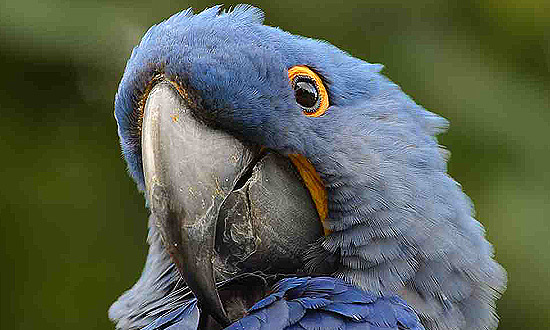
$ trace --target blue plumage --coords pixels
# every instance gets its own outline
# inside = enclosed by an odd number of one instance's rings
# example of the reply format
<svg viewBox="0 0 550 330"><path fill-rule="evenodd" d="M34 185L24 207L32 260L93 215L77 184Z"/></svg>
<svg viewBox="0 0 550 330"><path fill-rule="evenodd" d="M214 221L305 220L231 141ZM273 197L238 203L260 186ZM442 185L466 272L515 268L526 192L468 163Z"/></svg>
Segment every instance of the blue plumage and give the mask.
<svg viewBox="0 0 550 330"><path fill-rule="evenodd" d="M140 278L131 289L124 293L109 309L109 317L117 322L117 329L133 329L146 327L154 322L165 323L158 320L169 313L173 313L176 309L181 311L188 310L183 315L191 316L189 301L194 297L186 285L163 245L157 228L154 224L152 216L149 222L149 235L147 240L150 246L146 263ZM172 314L175 319L177 315ZM169 322L173 323L170 317Z"/></svg>
<svg viewBox="0 0 550 330"><path fill-rule="evenodd" d="M281 280L274 285L270 294L248 309L247 315L227 328L225 330L262 330L304 329L308 330L357 329L404 329L419 330L424 329L413 309L403 300L396 295L382 297L363 291L341 280L329 277L293 277ZM159 313L153 308L148 308L146 314L127 322L125 327L131 328L138 326L143 330L199 330L200 311L196 299L185 289L176 294L177 300L170 299L168 292L160 301L163 312ZM145 307L141 301L136 307ZM171 273L169 268L164 274Z"/></svg>
<svg viewBox="0 0 550 330"><path fill-rule="evenodd" d="M223 12L220 7L213 7L195 15L189 9L150 29L132 53L115 98L115 109L122 149L132 175L140 189L144 188L140 140L140 104L152 82L159 77L173 82L189 93L188 98L197 106L196 117L247 142L269 148L283 154L298 153L308 158L322 178L328 193L328 222L332 231L306 257L306 271L317 272L328 254L337 258L336 272L327 275L345 280L355 288L333 278L296 278L281 282L273 294L252 308L250 314L234 325L231 329L263 329L276 324L291 329L354 328L378 329L420 329L415 313L401 300L406 298L427 329L494 329L497 325L495 302L506 287L506 273L493 258L493 247L485 240L483 226L473 218L472 203L446 171L447 152L438 145L436 135L447 129L447 121L419 106L396 85L380 73L382 66L357 59L325 42L292 35L279 29L262 25L263 14L258 9L248 6L238 6L231 12ZM326 84L330 100L328 111L318 119L303 116L288 80L287 70L294 65L305 65L316 71ZM192 308L178 315L190 315Z"/></svg>
<svg viewBox="0 0 550 330"><path fill-rule="evenodd" d="M400 298L396 296L379 297L373 294L360 290L355 287L340 280L325 277L307 278L290 278L282 280L275 286L272 294L252 307L247 316L231 325L227 330L254 329L304 329L308 330L357 329L424 329L414 311Z"/></svg>
<svg viewBox="0 0 550 330"><path fill-rule="evenodd" d="M199 316L200 312L198 307L196 298L193 298L181 306L166 314L158 318L147 326L141 330L174 330L178 329L183 330L193 330L198 329L199 323Z"/></svg>

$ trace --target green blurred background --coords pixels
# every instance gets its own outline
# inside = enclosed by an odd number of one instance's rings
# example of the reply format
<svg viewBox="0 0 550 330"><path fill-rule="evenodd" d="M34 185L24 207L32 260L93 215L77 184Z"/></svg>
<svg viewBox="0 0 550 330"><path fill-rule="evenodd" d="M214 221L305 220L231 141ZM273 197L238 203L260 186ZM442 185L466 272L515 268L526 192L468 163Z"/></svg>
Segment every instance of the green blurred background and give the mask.
<svg viewBox="0 0 550 330"><path fill-rule="evenodd" d="M107 307L138 278L146 253L146 212L143 199L128 176L120 154L113 114L113 98L130 51L149 26L190 5L199 11L213 3L194 1L121 1L3 0L0 4L0 146L2 182L0 191L1 239L1 329L114 329L107 317ZM313 1L254 1L266 14L266 23L302 35L325 39L355 56L386 65L385 73L421 104L451 120L451 130L439 139L453 152L448 168L476 204L477 218L486 226L488 238L495 244L497 258L509 271L509 288L498 305L502 329L549 329L550 227L545 221L550 209L549 131L550 115L550 2L543 0L515 1L510 0L450 1L348 1L342 4Z"/></svg>

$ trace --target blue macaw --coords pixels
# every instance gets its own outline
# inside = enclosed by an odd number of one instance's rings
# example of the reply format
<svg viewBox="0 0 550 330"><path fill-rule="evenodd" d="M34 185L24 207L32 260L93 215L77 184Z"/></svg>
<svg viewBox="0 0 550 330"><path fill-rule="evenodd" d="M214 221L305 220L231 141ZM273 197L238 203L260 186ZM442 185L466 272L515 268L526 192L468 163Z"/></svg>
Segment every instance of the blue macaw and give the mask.
<svg viewBox="0 0 550 330"><path fill-rule="evenodd" d="M190 8L149 29L130 56L115 99L115 113L122 150L130 173L144 194L151 213L149 224L149 253L143 273L137 283L114 303L109 312L119 329L495 329L498 324L495 303L506 287L506 271L494 260L492 245L485 239L483 226L473 218L472 203L446 171L447 152L437 143L436 135L446 130L448 121L422 108L379 72L383 66L359 60L325 42L294 35L262 24L263 12L251 6L241 4L228 12L217 6L195 14Z"/></svg>

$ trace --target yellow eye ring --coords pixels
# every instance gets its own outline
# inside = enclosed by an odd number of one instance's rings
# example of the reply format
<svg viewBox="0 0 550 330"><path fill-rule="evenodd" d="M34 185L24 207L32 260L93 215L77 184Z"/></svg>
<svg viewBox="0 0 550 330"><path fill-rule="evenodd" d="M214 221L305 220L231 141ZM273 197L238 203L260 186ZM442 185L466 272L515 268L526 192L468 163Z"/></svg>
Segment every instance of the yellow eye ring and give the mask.
<svg viewBox="0 0 550 330"><path fill-rule="evenodd" d="M296 100L305 115L311 117L318 117L324 114L328 108L329 104L328 94L324 85L321 79L317 74L307 67L302 65L292 66L288 71L288 75L292 88L294 89Z"/></svg>

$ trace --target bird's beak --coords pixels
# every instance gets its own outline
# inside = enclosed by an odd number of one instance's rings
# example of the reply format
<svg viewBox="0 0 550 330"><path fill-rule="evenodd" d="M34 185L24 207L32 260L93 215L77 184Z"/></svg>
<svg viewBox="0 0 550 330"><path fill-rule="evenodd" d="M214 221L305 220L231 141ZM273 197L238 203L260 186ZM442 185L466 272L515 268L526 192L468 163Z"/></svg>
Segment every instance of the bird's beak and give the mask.
<svg viewBox="0 0 550 330"><path fill-rule="evenodd" d="M235 249L242 252L238 264L240 268L251 272L259 264L275 264L292 265L308 245L324 234L317 211L306 188L288 158L267 152L258 147L247 145L226 133L213 129L194 118L184 94L171 82L163 81L156 84L148 95L143 109L142 132L142 154L147 200L160 231L166 248L190 288L198 299L201 309L214 317L219 324L226 326L231 322L232 316L228 316L216 289L215 271L219 273L218 267L227 267L222 263L232 258L219 258L234 253ZM279 256L271 251L282 251Z"/></svg>

